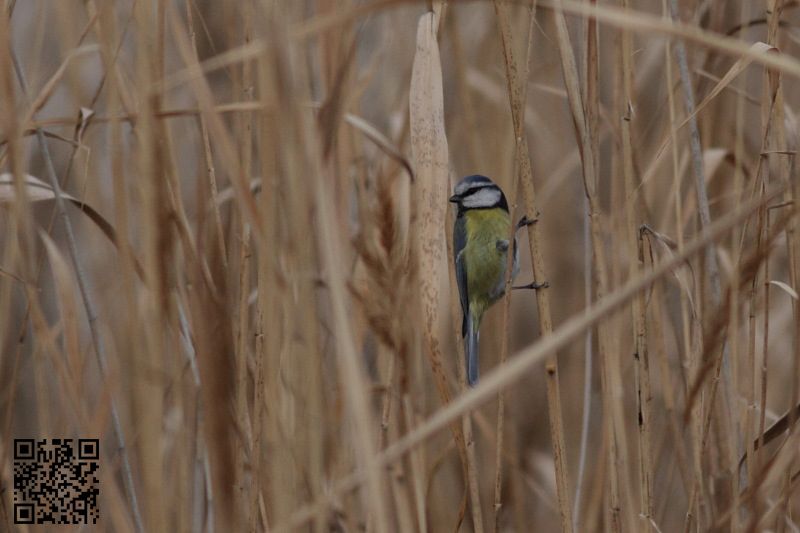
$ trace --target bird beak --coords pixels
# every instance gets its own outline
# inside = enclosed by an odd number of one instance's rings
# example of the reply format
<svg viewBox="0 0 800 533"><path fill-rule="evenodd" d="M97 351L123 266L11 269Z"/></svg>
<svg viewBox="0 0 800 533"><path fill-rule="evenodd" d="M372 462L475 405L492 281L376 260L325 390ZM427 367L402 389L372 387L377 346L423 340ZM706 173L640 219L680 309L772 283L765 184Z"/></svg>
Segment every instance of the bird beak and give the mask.
<svg viewBox="0 0 800 533"><path fill-rule="evenodd" d="M454 195L450 196L448 201L453 203L457 203L460 201L460 197L459 196L454 194Z"/></svg>

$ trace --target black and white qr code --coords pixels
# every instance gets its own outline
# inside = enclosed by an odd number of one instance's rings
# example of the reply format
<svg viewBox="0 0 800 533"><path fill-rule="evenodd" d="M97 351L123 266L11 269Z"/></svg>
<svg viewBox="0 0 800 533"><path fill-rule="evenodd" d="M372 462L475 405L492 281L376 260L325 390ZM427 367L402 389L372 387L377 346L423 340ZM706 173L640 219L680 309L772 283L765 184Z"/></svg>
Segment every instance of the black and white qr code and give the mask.
<svg viewBox="0 0 800 533"><path fill-rule="evenodd" d="M30 439L15 439L13 455L14 503L14 523L19 524L96 524L99 517L98 501L99 491L99 439L93 439Z"/></svg>

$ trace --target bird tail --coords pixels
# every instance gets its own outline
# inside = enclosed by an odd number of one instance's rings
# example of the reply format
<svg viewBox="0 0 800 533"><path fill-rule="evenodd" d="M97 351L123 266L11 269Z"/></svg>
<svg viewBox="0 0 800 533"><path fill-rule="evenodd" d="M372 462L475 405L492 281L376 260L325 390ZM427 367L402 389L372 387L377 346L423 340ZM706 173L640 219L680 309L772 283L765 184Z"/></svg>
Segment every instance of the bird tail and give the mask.
<svg viewBox="0 0 800 533"><path fill-rule="evenodd" d="M479 335L479 327L478 323L472 315L472 313L467 313L466 319L465 346L466 372L468 385L473 387L477 384L479 377L479 369L478 365L479 361L478 351Z"/></svg>

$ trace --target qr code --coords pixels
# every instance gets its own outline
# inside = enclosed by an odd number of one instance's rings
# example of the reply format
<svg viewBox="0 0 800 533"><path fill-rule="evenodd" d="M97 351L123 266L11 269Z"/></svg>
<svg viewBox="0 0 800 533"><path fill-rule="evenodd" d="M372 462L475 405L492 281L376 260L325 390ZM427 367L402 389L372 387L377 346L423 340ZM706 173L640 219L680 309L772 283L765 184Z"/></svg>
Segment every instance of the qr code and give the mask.
<svg viewBox="0 0 800 533"><path fill-rule="evenodd" d="M14 470L14 523L19 524L96 524L99 517L98 501L99 491L98 471L99 467L99 439L78 439L76 447L74 439L53 439L49 440L15 439L13 456Z"/></svg>

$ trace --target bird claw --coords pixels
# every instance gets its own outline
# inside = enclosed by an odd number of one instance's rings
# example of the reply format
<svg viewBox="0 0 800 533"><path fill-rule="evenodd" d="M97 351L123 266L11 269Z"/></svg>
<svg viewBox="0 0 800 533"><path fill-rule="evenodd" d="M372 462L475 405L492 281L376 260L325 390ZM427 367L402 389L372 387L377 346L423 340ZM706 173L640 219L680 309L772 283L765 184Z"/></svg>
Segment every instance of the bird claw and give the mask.
<svg viewBox="0 0 800 533"><path fill-rule="evenodd" d="M517 229L521 229L523 227L530 226L538 222L539 213L537 212L536 216L531 220L526 214L521 218L517 224Z"/></svg>
<svg viewBox="0 0 800 533"><path fill-rule="evenodd" d="M529 284L520 286L515 286L511 288L516 289L527 289L536 290L540 289L549 288L550 286L549 282L545 281L541 283L538 283L534 281Z"/></svg>

